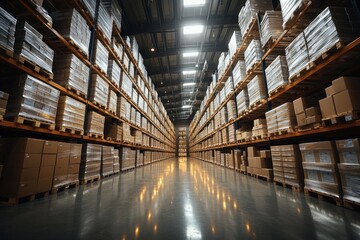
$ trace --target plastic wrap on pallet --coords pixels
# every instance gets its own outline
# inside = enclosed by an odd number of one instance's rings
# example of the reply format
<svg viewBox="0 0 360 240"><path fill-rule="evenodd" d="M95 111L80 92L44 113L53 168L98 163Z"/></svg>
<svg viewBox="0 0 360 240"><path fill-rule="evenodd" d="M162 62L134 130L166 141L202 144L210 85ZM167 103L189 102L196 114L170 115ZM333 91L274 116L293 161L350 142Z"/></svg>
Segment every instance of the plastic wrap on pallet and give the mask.
<svg viewBox="0 0 360 240"><path fill-rule="evenodd" d="M268 133L273 133L277 132L278 128L277 118L276 113L276 109L273 109L265 113L267 125Z"/></svg>
<svg viewBox="0 0 360 240"><path fill-rule="evenodd" d="M16 38L14 48L14 53L29 60L31 62L46 70L47 71L52 73L52 66L53 62L54 52L51 48L42 41L42 35L26 22L17 22L16 29Z"/></svg>
<svg viewBox="0 0 360 240"><path fill-rule="evenodd" d="M112 40L112 47L114 51L114 53L118 56L121 61L123 60L123 54L124 50L122 44L119 44L116 39L116 38L113 37Z"/></svg>
<svg viewBox="0 0 360 240"><path fill-rule="evenodd" d="M360 204L360 165L358 164L348 164L340 163L342 164L338 164L338 167L340 175L341 182L343 193L343 199L346 200Z"/></svg>
<svg viewBox="0 0 360 240"><path fill-rule="evenodd" d="M132 88L132 83L128 75L124 72L123 71L122 76L121 89L130 97L132 96L132 92L133 86Z"/></svg>
<svg viewBox="0 0 360 240"><path fill-rule="evenodd" d="M353 138L355 139L350 139L338 140L336 141L337 151L338 149L340 163L349 164L356 164L356 165L360 164L360 139L358 138Z"/></svg>
<svg viewBox="0 0 360 240"><path fill-rule="evenodd" d="M137 111L136 114L136 118L135 123L137 126L141 126L141 113Z"/></svg>
<svg viewBox="0 0 360 240"><path fill-rule="evenodd" d="M268 93L270 94L272 93L279 88L288 84L288 76L289 78L288 68L287 64L286 57L282 56L278 56L266 69L265 72L267 81Z"/></svg>
<svg viewBox="0 0 360 240"><path fill-rule="evenodd" d="M100 177L101 161L102 146L101 145L86 143L84 145L83 143L82 153L82 157L81 161L79 179L84 180L95 177Z"/></svg>
<svg viewBox="0 0 360 240"><path fill-rule="evenodd" d="M121 69L118 64L117 64L115 60L110 59L108 62L108 67L107 74L110 79L114 82L117 87L119 87L120 83Z"/></svg>
<svg viewBox="0 0 360 240"><path fill-rule="evenodd" d="M17 20L3 9L3 8L0 7L0 45L6 49L11 51L12 52L14 51L15 37L15 33Z"/></svg>
<svg viewBox="0 0 360 240"><path fill-rule="evenodd" d="M112 30L113 24L112 19L110 15L106 10L102 1L100 1L100 3L98 13L98 25L99 27L102 31L105 37L108 41L109 43L111 42Z"/></svg>
<svg viewBox="0 0 360 240"><path fill-rule="evenodd" d="M57 112L56 121L56 126L60 128L78 130L83 132L84 130L84 125L85 113L86 105L76 100L71 98L68 96L60 96Z"/></svg>
<svg viewBox="0 0 360 240"><path fill-rule="evenodd" d="M304 31L304 33L309 53L310 61L313 61L319 58L322 54L336 46L338 43L342 44L346 44L350 42L355 39L359 35L360 31L360 21L354 16L354 12L350 9L333 7L328 7L316 17Z"/></svg>
<svg viewBox="0 0 360 240"><path fill-rule="evenodd" d="M16 83L15 85L12 78L12 80L8 90L10 92L8 104L7 111L5 116L12 118L17 117L21 117L36 120L42 122L54 124L56 116L57 109L60 92L56 89L37 79L29 75L23 75L16 79ZM3 86L5 86L5 82Z"/></svg>
<svg viewBox="0 0 360 240"><path fill-rule="evenodd" d="M246 66L246 72L249 72L254 66L254 65L260 61L261 61L262 55L262 51L260 43L260 41L255 39L251 41L249 45L246 49L244 53L245 62Z"/></svg>
<svg viewBox="0 0 360 240"><path fill-rule="evenodd" d="M113 170L114 168L114 173L118 173L120 170L120 162L119 149L114 149L114 163Z"/></svg>
<svg viewBox="0 0 360 240"><path fill-rule="evenodd" d="M290 21L295 14L295 13L301 6L309 1L310 0L280 0L281 7L284 24L286 24ZM284 29L285 29L285 25L284 25Z"/></svg>
<svg viewBox="0 0 360 240"><path fill-rule="evenodd" d="M124 98L123 97L119 97L117 107L118 105L117 115L125 119L130 120L130 112L131 106L129 102Z"/></svg>
<svg viewBox="0 0 360 240"><path fill-rule="evenodd" d="M250 26L253 21L253 20L257 18L257 14L258 12L262 13L266 11L267 10L271 10L273 9L273 5L271 0L247 0L245 4L240 11L239 15L238 16L238 21L242 36L244 37L245 35L249 30Z"/></svg>
<svg viewBox="0 0 360 240"><path fill-rule="evenodd" d="M83 3L90 16L94 19L95 19L95 15L96 5L97 0L82 0Z"/></svg>
<svg viewBox="0 0 360 240"><path fill-rule="evenodd" d="M66 54L64 55L56 54L54 59L55 59L53 68L54 70L54 81L62 86L73 89L78 91L86 97L87 96L88 88L89 72L89 68L78 58L73 54Z"/></svg>
<svg viewBox="0 0 360 240"><path fill-rule="evenodd" d="M258 101L262 99L266 99L266 92L265 87L264 80L262 75L257 75L248 83L247 87L249 99L249 105L250 107L257 103Z"/></svg>
<svg viewBox="0 0 360 240"><path fill-rule="evenodd" d="M96 103L106 107L108 102L109 88L109 84L97 74L93 74L92 76L92 80L90 85L90 89L89 100Z"/></svg>
<svg viewBox="0 0 360 240"><path fill-rule="evenodd" d="M236 105L234 100L229 100L227 103L226 107L227 107L228 116L228 120L230 121L236 118L237 117L236 112Z"/></svg>
<svg viewBox="0 0 360 240"><path fill-rule="evenodd" d="M239 93L236 98L237 104L237 108L239 116L246 112L249 108L249 97L247 88L246 88L239 92Z"/></svg>
<svg viewBox="0 0 360 240"><path fill-rule="evenodd" d="M285 103L276 108L276 114L278 129L278 131L288 130L291 131L295 128L296 124L296 118L294 110L293 103L291 102L287 102L289 103Z"/></svg>
<svg viewBox="0 0 360 240"><path fill-rule="evenodd" d="M289 72L289 77L291 78L296 74L302 69L306 67L306 66L309 61L309 57L306 45L304 33L301 33L292 41L286 49L285 49Z"/></svg>
<svg viewBox="0 0 360 240"><path fill-rule="evenodd" d="M116 25L119 31L121 31L122 15L122 11L118 1L116 0L102 0L102 2L105 8L108 12Z"/></svg>
<svg viewBox="0 0 360 240"><path fill-rule="evenodd" d="M138 102L138 97L139 95L136 89L134 88L133 87L131 98L136 105Z"/></svg>
<svg viewBox="0 0 360 240"><path fill-rule="evenodd" d="M123 131L122 126L118 125L111 124L113 125L106 125L105 128L105 136L106 138L110 138L115 141L122 141L123 139Z"/></svg>
<svg viewBox="0 0 360 240"><path fill-rule="evenodd" d="M217 69L218 73L218 77L221 77L222 76L224 72L226 67L225 63L225 59L227 54L227 52L222 52L220 55Z"/></svg>
<svg viewBox="0 0 360 240"><path fill-rule="evenodd" d="M87 112L88 115L86 127L86 133L95 134L96 134L103 136L104 135L104 131L105 117L93 111L91 111Z"/></svg>
<svg viewBox="0 0 360 240"><path fill-rule="evenodd" d="M69 10L57 11L52 13L51 15L53 19L53 26L63 37L72 41L76 45L87 55L89 54L89 50L90 38L91 33L88 26L86 21L76 9L67 9Z"/></svg>
<svg viewBox="0 0 360 240"><path fill-rule="evenodd" d="M108 65L108 61L109 53L108 51L102 43L98 39L96 46L95 64L106 74L107 73Z"/></svg>
<svg viewBox="0 0 360 240"><path fill-rule="evenodd" d="M111 90L109 92L108 102L107 106L110 111L116 113L117 109L117 105L118 99L116 92L115 92Z"/></svg>
<svg viewBox="0 0 360 240"><path fill-rule="evenodd" d="M110 175L114 173L113 164L114 166L114 147L108 146L102 146L102 150L101 169L101 175L102 177Z"/></svg>
<svg viewBox="0 0 360 240"><path fill-rule="evenodd" d="M130 120L134 125L136 121L136 114L137 110L133 107L131 107L130 114Z"/></svg>
<svg viewBox="0 0 360 240"><path fill-rule="evenodd" d="M233 86L233 78L230 76L229 76L225 84L225 95L226 97L229 96L234 89Z"/></svg>
<svg viewBox="0 0 360 240"><path fill-rule="evenodd" d="M139 46L135 37L136 36L130 36L131 46L131 50L134 57L137 62L139 58Z"/></svg>
<svg viewBox="0 0 360 240"><path fill-rule="evenodd" d="M283 23L281 12L282 11L266 11L262 21L261 22L261 33L260 31L261 41L262 47L264 48L266 44L270 41L274 42L282 35L283 31L282 25Z"/></svg>
<svg viewBox="0 0 360 240"><path fill-rule="evenodd" d="M242 40L241 32L239 31L234 31L232 36L228 44L229 51L229 55L230 59L234 56L238 48L240 47Z"/></svg>
<svg viewBox="0 0 360 240"><path fill-rule="evenodd" d="M239 60L235 66L233 70L234 87L235 85L236 87L238 83L243 80L246 76L246 66L245 61L241 60Z"/></svg>
<svg viewBox="0 0 360 240"><path fill-rule="evenodd" d="M121 165L121 170L125 170L128 169L135 168L136 158L136 150L133 150L129 148L124 147L122 150Z"/></svg>

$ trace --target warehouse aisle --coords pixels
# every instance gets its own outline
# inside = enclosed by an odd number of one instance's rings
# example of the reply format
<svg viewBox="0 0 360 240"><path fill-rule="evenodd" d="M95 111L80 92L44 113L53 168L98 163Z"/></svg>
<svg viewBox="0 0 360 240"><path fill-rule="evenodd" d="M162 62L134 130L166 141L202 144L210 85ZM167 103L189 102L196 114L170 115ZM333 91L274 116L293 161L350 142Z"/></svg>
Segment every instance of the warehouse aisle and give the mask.
<svg viewBox="0 0 360 240"><path fill-rule="evenodd" d="M230 170L196 160L172 159L151 165L92 184L73 189L42 199L12 207L0 207L0 239L133 239L137 238L142 239L338 239L360 239L360 219L359 214L313 198L305 198L303 194L293 192L273 184L245 176Z"/></svg>

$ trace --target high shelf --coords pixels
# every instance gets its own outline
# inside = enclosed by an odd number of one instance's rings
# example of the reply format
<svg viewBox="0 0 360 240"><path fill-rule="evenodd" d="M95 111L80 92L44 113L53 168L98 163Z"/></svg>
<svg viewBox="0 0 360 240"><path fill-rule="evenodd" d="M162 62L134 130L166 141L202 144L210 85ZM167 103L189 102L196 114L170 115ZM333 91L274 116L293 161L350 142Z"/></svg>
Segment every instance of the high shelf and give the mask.
<svg viewBox="0 0 360 240"><path fill-rule="evenodd" d="M178 156L181 157L187 157L187 128L185 127L181 127L179 128L178 129Z"/></svg>

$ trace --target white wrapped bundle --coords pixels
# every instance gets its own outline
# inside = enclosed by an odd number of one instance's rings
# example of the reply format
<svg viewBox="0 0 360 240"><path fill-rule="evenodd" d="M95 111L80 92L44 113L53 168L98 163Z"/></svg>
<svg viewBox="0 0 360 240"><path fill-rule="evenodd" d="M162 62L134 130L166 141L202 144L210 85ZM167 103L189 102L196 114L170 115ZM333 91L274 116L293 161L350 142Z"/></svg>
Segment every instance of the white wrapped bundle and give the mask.
<svg viewBox="0 0 360 240"><path fill-rule="evenodd" d="M286 49L285 49L289 72L289 77L290 79L302 69L306 67L306 66L309 61L309 57L306 45L305 38L303 33L301 33L292 41Z"/></svg>
<svg viewBox="0 0 360 240"><path fill-rule="evenodd" d="M259 100L264 99L266 99L266 93L263 76L261 75L257 75L249 82L247 86L249 99L249 107L251 107L256 104Z"/></svg>
<svg viewBox="0 0 360 240"><path fill-rule="evenodd" d="M288 78L289 76L287 62L285 57L283 56L278 56L265 70L267 82L268 92L270 96L276 89L277 89L282 86L284 86L288 84Z"/></svg>
<svg viewBox="0 0 360 240"><path fill-rule="evenodd" d="M119 87L121 73L121 69L118 64L117 64L115 60L110 59L108 62L108 69L107 74L110 79L115 83L115 86Z"/></svg>
<svg viewBox="0 0 360 240"><path fill-rule="evenodd" d="M246 76L246 66L245 61L241 60L239 60L235 66L233 70L234 87L235 85L236 87L238 83L243 80Z"/></svg>
<svg viewBox="0 0 360 240"><path fill-rule="evenodd" d="M122 75L122 79L121 88L130 98L132 95L132 89L133 89L131 80L130 79L126 73L127 72L123 72Z"/></svg>
<svg viewBox="0 0 360 240"><path fill-rule="evenodd" d="M246 112L249 108L249 99L248 92L247 88L246 88L239 92L239 93L236 98L237 104L237 108L239 116Z"/></svg>
<svg viewBox="0 0 360 240"><path fill-rule="evenodd" d="M112 31L113 23L112 19L110 15L106 10L102 2L100 1L99 9L98 14L98 25L104 34L106 40L108 40L109 44L111 41Z"/></svg>
<svg viewBox="0 0 360 240"><path fill-rule="evenodd" d="M15 37L15 33L17 20L3 9L0 6L0 45L5 48L13 52L14 51Z"/></svg>
<svg viewBox="0 0 360 240"><path fill-rule="evenodd" d="M278 127L278 131L293 129L294 128L296 124L296 119L293 104L292 102L288 102L288 103L283 104L276 108L276 115Z"/></svg>
<svg viewBox="0 0 360 240"><path fill-rule="evenodd" d="M260 33L262 47L264 48L266 44L270 41L274 42L280 37L284 30L283 30L282 26L283 22L282 18L281 11L266 11L263 19L261 22L261 35Z"/></svg>
<svg viewBox="0 0 360 240"><path fill-rule="evenodd" d="M105 74L107 73L108 65L108 59L109 53L102 43L98 40L97 42L95 59L95 63Z"/></svg>
<svg viewBox="0 0 360 240"><path fill-rule="evenodd" d="M255 40L252 40L247 48L244 53L245 62L246 66L246 72L249 73L250 71L254 66L256 64L261 61L262 55L262 51L260 43L260 42L261 41L253 39Z"/></svg>
<svg viewBox="0 0 360 240"><path fill-rule="evenodd" d="M108 103L109 87L108 83L104 80L98 75L97 74L93 74L90 88L89 100L91 101L99 104L106 107Z"/></svg>
<svg viewBox="0 0 360 240"><path fill-rule="evenodd" d="M278 131L278 126L276 113L276 109L273 109L265 113L267 126L268 132L269 133L274 133Z"/></svg>
<svg viewBox="0 0 360 240"><path fill-rule="evenodd" d="M234 31L232 36L228 44L229 52L229 57L232 58L235 54L237 50L240 46L242 41L241 32L239 31Z"/></svg>
<svg viewBox="0 0 360 240"><path fill-rule="evenodd" d="M112 112L116 113L117 109L117 105L118 99L117 95L114 91L110 90L109 92L108 105L107 105L109 110Z"/></svg>
<svg viewBox="0 0 360 240"><path fill-rule="evenodd" d="M73 99L68 96L61 96L59 100L59 105L58 105L56 121L56 126L60 128L66 128L84 131L85 107L86 108L85 104L82 103Z"/></svg>
<svg viewBox="0 0 360 240"><path fill-rule="evenodd" d="M229 121L230 121L236 118L237 117L236 112L236 108L235 101L233 100L229 100L227 103L226 108L227 106L228 120Z"/></svg>
<svg viewBox="0 0 360 240"><path fill-rule="evenodd" d="M88 112L88 118L86 126L86 133L102 135L102 136L104 135L104 131L105 117L93 111L89 111L91 112Z"/></svg>
<svg viewBox="0 0 360 240"><path fill-rule="evenodd" d="M101 145L86 143L83 145L82 152L82 156L79 174L79 178L82 180L94 177L100 177L101 161L102 146Z"/></svg>

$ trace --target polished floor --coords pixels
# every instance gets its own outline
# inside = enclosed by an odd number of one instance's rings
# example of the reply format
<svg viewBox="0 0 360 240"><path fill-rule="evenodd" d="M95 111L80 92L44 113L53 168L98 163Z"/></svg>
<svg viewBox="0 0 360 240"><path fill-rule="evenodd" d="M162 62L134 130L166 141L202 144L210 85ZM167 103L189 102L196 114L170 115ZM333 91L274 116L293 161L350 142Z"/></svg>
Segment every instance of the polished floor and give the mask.
<svg viewBox="0 0 360 240"><path fill-rule="evenodd" d="M360 239L360 214L313 198L306 197L302 194L259 180L207 163L192 159L171 159L151 165L98 182L27 203L20 204L14 207L0 207L0 239L132 239L305 239L309 240L318 239Z"/></svg>

